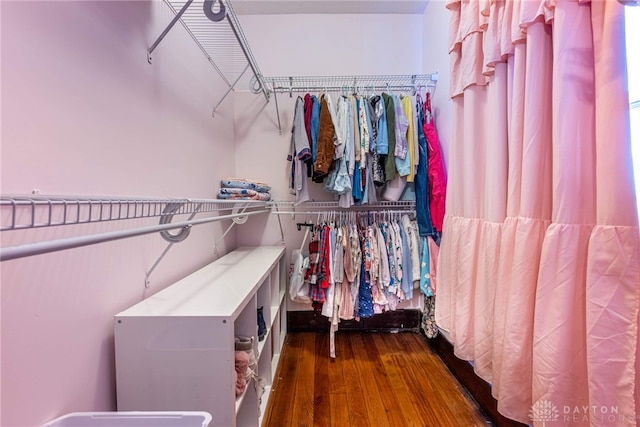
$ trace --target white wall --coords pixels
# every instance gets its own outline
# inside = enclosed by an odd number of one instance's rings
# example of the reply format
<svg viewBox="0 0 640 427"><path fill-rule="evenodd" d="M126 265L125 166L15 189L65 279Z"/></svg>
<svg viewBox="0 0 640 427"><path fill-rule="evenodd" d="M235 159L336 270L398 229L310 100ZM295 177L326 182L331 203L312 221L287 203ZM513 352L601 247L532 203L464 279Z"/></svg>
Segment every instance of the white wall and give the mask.
<svg viewBox="0 0 640 427"><path fill-rule="evenodd" d="M318 14L302 14L298 15L241 15L240 20L263 74L267 76L323 75L382 74L413 74L420 72L422 41L420 36L422 23L419 15L399 14L394 15L368 14L355 15L351 14L332 15Z"/></svg>
<svg viewBox="0 0 640 427"><path fill-rule="evenodd" d="M221 178L234 174L233 98L227 99L214 120L210 112L225 88L216 72L179 24L156 49L153 65L147 64L146 51L173 16L164 2L154 1L55 1L3 2L1 19L2 53L2 154L1 163L2 193L28 193L37 188L44 194L133 195L140 196L214 198ZM67 412L115 410L114 357L112 326L113 315L215 259L213 247L227 223L195 226L187 240L174 246L151 277L151 289L144 288L145 273L168 244L156 234L1 263L2 295L1 411L0 426L35 426ZM118 222L72 227L55 227L29 232L2 232L3 246L19 245L28 241L57 239L81 233L99 233L116 229L158 224L156 219ZM234 231L219 248L221 254L236 247Z"/></svg>
<svg viewBox="0 0 640 427"><path fill-rule="evenodd" d="M404 74L419 74L423 72L422 16L413 14L381 15L370 14L354 15L335 15L309 14L305 15L241 15L240 21L263 73L267 76L297 76ZM278 102L283 133L279 136L275 102L265 105L265 100L246 93L236 94L236 171L240 175L272 183L274 200L293 200L288 192L286 168L296 95L278 94ZM238 232L238 245L279 244L282 236L276 215L256 219L252 225L243 226ZM282 215L281 220L288 252L300 246L304 232L296 229L295 222L305 222L306 216L299 215L295 217ZM310 197L315 200L331 200L331 195L323 191L321 184L310 183ZM309 306L290 303L289 310L308 310ZM421 302L416 297L413 307L421 308Z"/></svg>

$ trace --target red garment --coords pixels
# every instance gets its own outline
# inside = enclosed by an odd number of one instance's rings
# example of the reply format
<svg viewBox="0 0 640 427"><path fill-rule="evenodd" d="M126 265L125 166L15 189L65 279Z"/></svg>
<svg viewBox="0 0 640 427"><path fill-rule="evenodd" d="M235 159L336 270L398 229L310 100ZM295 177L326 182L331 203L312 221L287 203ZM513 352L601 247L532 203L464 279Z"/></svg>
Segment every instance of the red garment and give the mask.
<svg viewBox="0 0 640 427"><path fill-rule="evenodd" d="M326 289L322 288L319 277L321 264L320 263L320 256L322 243L321 242L321 231L315 232L309 245L309 254L310 264L305 274L305 282L309 282L309 296L314 303L320 303L319 307L321 307L323 302L326 300Z"/></svg>
<svg viewBox="0 0 640 427"><path fill-rule="evenodd" d="M445 208L447 177L442 156L440 143L433 119L425 120L423 127L424 132L427 142L427 162L429 193L430 212L433 226L438 232L442 232ZM431 109L430 94L426 93L425 108L431 117Z"/></svg>
<svg viewBox="0 0 640 427"><path fill-rule="evenodd" d="M320 237L319 260L318 284L321 289L328 289L330 285L330 259L330 227L323 225Z"/></svg>
<svg viewBox="0 0 640 427"><path fill-rule="evenodd" d="M319 241L314 232L314 236L309 244L309 257L310 263L308 269L306 270L304 280L312 285L316 285L318 281L318 272L319 266L318 262L319 256Z"/></svg>
<svg viewBox="0 0 640 427"><path fill-rule="evenodd" d="M311 134L310 121L311 119L313 102L310 94L307 93L304 97L304 117L305 129L308 137L308 141L311 143L312 139Z"/></svg>

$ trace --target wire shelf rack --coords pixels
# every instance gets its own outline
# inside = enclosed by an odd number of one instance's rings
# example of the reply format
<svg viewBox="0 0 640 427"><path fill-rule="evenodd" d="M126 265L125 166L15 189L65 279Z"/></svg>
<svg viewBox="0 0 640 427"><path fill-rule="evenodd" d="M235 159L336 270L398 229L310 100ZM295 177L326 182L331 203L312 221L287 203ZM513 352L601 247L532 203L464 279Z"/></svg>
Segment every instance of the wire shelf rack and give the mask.
<svg viewBox="0 0 640 427"><path fill-rule="evenodd" d="M204 0L164 0L176 15L147 51L147 60L152 63L152 54L178 20L190 35L228 87L227 91L213 108L212 115L215 116L216 110L230 93L235 90L236 85L241 83L246 87L253 87L252 93L262 93L268 101L270 95L266 88L262 73L252 52L241 26L231 0L217 0L211 3ZM220 20L213 21L205 13L205 7L213 8L216 2L221 12ZM245 73L250 69L251 73Z"/></svg>
<svg viewBox="0 0 640 427"><path fill-rule="evenodd" d="M271 208L272 213L277 214L317 213L329 211L415 211L415 201L383 201L370 204L358 205L354 205L348 208L344 208L340 207L337 201L311 201L302 203L297 205L292 201L272 201L267 203L267 207Z"/></svg>
<svg viewBox="0 0 640 427"><path fill-rule="evenodd" d="M204 0L195 0L188 8L180 18L184 26L208 58L214 65L228 85L240 75L249 62L261 76L259 68L239 22L231 1L225 1L226 11L226 19L219 22L214 22L208 19L203 12ZM187 1L177 0L166 0L176 14L182 9Z"/></svg>
<svg viewBox="0 0 640 427"><path fill-rule="evenodd" d="M439 73L429 74L397 75L353 75L317 76L264 77L265 82L269 91L281 93L329 91L348 92L356 92L403 91L409 91L414 92L422 89L435 88Z"/></svg>
<svg viewBox="0 0 640 427"><path fill-rule="evenodd" d="M130 220L142 218L161 217L167 214L168 209L174 215L186 215L200 213L223 211L230 211L240 208L257 208L266 206L266 202L256 201L231 201L212 199L151 198L116 197L19 195L1 195L0 200L0 231L16 230L120 220Z"/></svg>
<svg viewBox="0 0 640 427"><path fill-rule="evenodd" d="M294 93L319 92L338 92L346 95L351 93L366 94L372 95L378 92L407 92L413 94L420 93L424 90L434 95L438 79L438 72L428 74L396 75L344 75L328 76L264 77L264 83L269 93L273 93L276 108L277 120L279 134L283 134L277 93L288 93L291 98Z"/></svg>

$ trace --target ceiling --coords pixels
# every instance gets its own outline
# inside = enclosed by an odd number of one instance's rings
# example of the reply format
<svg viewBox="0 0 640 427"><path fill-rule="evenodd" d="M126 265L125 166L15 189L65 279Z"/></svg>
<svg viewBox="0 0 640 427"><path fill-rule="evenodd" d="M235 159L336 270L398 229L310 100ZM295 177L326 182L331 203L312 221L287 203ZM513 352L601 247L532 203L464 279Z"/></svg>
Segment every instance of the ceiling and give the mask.
<svg viewBox="0 0 640 427"><path fill-rule="evenodd" d="M429 0L419 0L413 1L403 0L281 0L233 0L233 6L238 15L298 14L422 14Z"/></svg>

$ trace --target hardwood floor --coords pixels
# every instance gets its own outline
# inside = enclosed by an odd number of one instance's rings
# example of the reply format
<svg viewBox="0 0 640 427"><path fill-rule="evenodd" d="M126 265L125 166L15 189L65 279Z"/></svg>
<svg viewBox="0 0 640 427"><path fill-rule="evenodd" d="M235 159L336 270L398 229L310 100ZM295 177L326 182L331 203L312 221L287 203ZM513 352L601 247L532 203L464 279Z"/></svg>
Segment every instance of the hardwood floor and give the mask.
<svg viewBox="0 0 640 427"><path fill-rule="evenodd" d="M286 339L272 393L264 418L263 427L281 427L294 426L377 427L382 426L449 427L486 426L491 425L438 357L429 347L424 336L414 332L388 333L364 332L337 332L336 337L336 359L329 358L329 334L325 332L290 332Z"/></svg>

